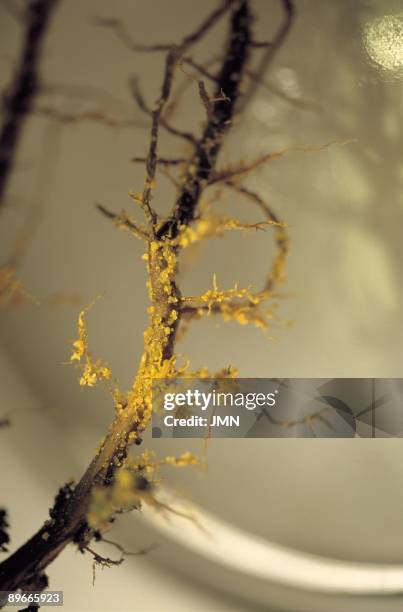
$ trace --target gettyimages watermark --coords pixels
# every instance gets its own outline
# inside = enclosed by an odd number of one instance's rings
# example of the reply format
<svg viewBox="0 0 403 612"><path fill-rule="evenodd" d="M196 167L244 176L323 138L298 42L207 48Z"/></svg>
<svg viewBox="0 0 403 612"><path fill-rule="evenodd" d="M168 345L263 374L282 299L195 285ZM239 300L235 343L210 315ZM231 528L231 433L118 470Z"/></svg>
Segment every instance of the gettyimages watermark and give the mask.
<svg viewBox="0 0 403 612"><path fill-rule="evenodd" d="M374 438L403 437L403 379L360 379L356 378L334 379L195 379L180 378L176 379L156 379L153 383L153 411L152 434L154 438L195 438L218 437L251 438Z"/></svg>

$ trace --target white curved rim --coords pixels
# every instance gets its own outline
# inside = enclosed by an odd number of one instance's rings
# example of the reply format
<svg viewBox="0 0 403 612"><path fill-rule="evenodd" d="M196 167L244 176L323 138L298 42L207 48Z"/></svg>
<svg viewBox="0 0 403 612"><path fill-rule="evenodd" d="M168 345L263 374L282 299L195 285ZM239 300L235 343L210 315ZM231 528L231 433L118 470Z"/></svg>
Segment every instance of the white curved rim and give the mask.
<svg viewBox="0 0 403 612"><path fill-rule="evenodd" d="M145 520L150 523L160 532L203 557L228 568L267 581L291 587L313 591L359 595L381 595L394 594L403 592L403 565L384 565L347 562L302 552L276 544L237 528L194 505L176 498L164 490L164 503L167 499L173 509L192 518L194 520L169 512L169 519L163 514L145 506L142 514Z"/></svg>

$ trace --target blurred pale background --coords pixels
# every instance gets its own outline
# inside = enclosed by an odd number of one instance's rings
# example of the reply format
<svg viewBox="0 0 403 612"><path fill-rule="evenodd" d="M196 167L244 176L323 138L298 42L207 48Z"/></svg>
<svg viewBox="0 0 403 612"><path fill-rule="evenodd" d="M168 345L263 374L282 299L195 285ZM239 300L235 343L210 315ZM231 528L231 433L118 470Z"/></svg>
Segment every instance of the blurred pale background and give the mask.
<svg viewBox="0 0 403 612"><path fill-rule="evenodd" d="M403 29L401 2L366 0L297 0L296 22L284 47L280 50L265 79L289 99L261 87L248 106L246 116L229 138L222 161L252 160L256 155L297 145L317 146L335 139L353 139L355 143L333 146L320 153L293 153L259 170L246 184L260 192L289 225L291 248L283 299L278 300L278 319L268 335L211 318L196 323L177 349L197 368L207 364L213 371L233 362L244 377L400 377L403 348L402 291L403 162L401 157ZM62 126L43 117L32 117L26 126L1 223L1 255L4 262L32 206L42 211L19 271L27 291L41 298L57 292L78 293L84 305L102 294L87 318L92 353L105 359L124 388L130 385L140 355L147 303L144 285L143 244L116 229L94 209L97 201L117 211L133 207L126 193L142 189L143 169L130 163L130 157L145 154L148 138L147 121L132 104L127 79L137 74L149 102L156 98L161 78L162 56L130 53L110 31L94 26L93 16L120 17L138 42L175 41L195 27L216 3L187 0L62 1L49 32L41 71L45 85L65 85L64 92L42 95L37 106L53 106L73 114L100 110L117 119L131 120L135 125L118 129L87 120ZM370 441L282 440L219 440L209 445L209 471L168 474L170 484L217 515L264 537L296 548L342 559L403 563L401 440ZM14 426L1 434L10 470L2 474L2 503L10 509L15 544L24 540L44 517L57 487L72 475L79 476L110 419L112 408L104 389L80 390L75 369L67 366L70 343L75 338L78 304L54 308L29 305L1 313L0 323L4 357L1 413L9 413ZM177 575L165 577L166 565L154 566L152 556L128 561L125 567L100 573L92 593L90 561L68 552L49 573L54 580L68 580L89 604L81 608L77 597L67 609L111 609L111 585L129 583L132 597L141 597L146 611L178 609L251 609L249 604L219 601L214 591L195 591ZM221 286L259 283L269 267L273 250L271 232L243 235L237 234L205 243L195 259L183 263L182 291L193 294L210 288L214 271ZM20 39L20 26L1 8L0 64L2 85L10 79ZM270 39L282 19L279 1L254 0L257 39ZM174 119L179 127L199 129L202 115L196 89L191 87ZM226 31L222 21L193 55L201 61L216 53ZM259 213L230 193L225 198L221 209L254 221ZM146 445L162 455L189 448L189 441L149 440ZM169 182L161 175L155 201L162 211L170 206L174 192ZM186 154L186 147L170 136L162 135L160 153L175 156ZM21 507L22 491L31 492L36 501L29 509ZM139 576L144 575L155 587L138 591ZM180 553L171 563L181 571ZM14 388L24 385L25 392L18 398ZM132 548L137 534L131 533Z"/></svg>

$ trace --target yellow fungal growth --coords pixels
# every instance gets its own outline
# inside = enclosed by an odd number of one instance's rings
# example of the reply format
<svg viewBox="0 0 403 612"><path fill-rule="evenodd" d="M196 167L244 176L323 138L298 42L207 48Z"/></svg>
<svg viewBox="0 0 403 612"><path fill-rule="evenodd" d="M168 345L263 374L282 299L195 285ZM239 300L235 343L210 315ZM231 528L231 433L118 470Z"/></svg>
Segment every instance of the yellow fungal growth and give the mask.
<svg viewBox="0 0 403 612"><path fill-rule="evenodd" d="M244 304L234 304L224 303L220 308L224 321L234 321L241 325L253 324L260 329L268 329L270 320L273 319L274 307L270 308L269 307L263 308L258 307L258 304L254 303Z"/></svg>
<svg viewBox="0 0 403 612"><path fill-rule="evenodd" d="M236 283L233 288L226 290L219 290L216 275L213 273L213 288L198 296L192 296L181 299L185 307L189 303L194 312L192 313L196 318L206 313L205 305L207 305L207 314L210 314L212 311L224 313L229 317L232 312L237 312L238 310L252 308L257 304L267 298L267 293L253 294L249 288L239 288ZM242 303L238 299L243 299ZM232 316L236 320L237 316Z"/></svg>
<svg viewBox="0 0 403 612"><path fill-rule="evenodd" d="M140 499L136 491L136 482L135 477L128 469L118 469L115 475L115 479L112 485L107 487L95 487L92 491L87 517L88 524L92 529L103 530L107 528L110 520L117 511L126 511L140 506Z"/></svg>
<svg viewBox="0 0 403 612"><path fill-rule="evenodd" d="M213 374L206 366L191 372L187 364L179 367L173 349L179 322L215 313L221 314L225 321L235 321L242 325L253 324L260 328L267 328L273 309L263 308L263 302L272 296L267 286L262 292L252 292L250 288L240 288L236 283L231 289L220 289L214 273L211 288L199 296L182 297L177 287L178 255L181 249L210 236L222 236L226 230L257 230L269 225L276 226L276 236L279 252L270 274L277 280L281 277L287 246L282 224L271 220L254 224L246 224L236 219L208 214L201 218L191 227L181 227L176 239L156 238L151 228L146 238L148 249L142 257L147 267L147 288L150 304L147 310L148 325L144 333L144 350L131 388L126 394L115 388L112 393L116 414L114 430L117 440L122 440L121 447L126 450L129 445L140 440L152 417L152 388L154 379L201 378L219 380L215 384L223 388L236 384L237 369L231 365ZM113 515L118 511L139 507L143 501L158 510L173 512L171 508L156 498L153 492L156 474L161 466L183 467L203 464L191 452L187 451L178 456L169 456L159 460L151 453L147 451L134 458L128 458L122 462L119 455L114 455L112 463L116 469L113 484L93 490L87 518L89 525L95 529L104 529ZM85 316L88 308L80 312L78 320L78 339L73 343L72 362L78 363L82 370L80 385L93 386L98 380L111 378L111 372L101 360L94 361L89 352ZM130 227L134 223L127 217L120 216L116 222ZM139 205L145 205L142 194L131 196ZM136 233L144 238L145 230L136 226ZM108 436L104 441L101 451L108 442ZM122 430L126 435L121 437Z"/></svg>
<svg viewBox="0 0 403 612"><path fill-rule="evenodd" d="M174 456L168 456L163 459L158 460L151 451L145 451L139 455L139 456L127 459L124 466L125 469L134 474L147 476L147 480L151 482L158 468L164 465L169 465L175 467L184 467L188 465L196 465L199 463L195 455L188 451L187 451L176 457Z"/></svg>
<svg viewBox="0 0 403 612"><path fill-rule="evenodd" d="M199 460L190 452L188 451L183 453L179 457L172 456L168 456L161 462L178 468L185 467L191 465L197 465Z"/></svg>
<svg viewBox="0 0 403 612"><path fill-rule="evenodd" d="M112 396L115 408L116 413L119 414L123 412L126 409L127 405L127 398L125 394L121 391L118 389L114 389L112 392Z"/></svg>
<svg viewBox="0 0 403 612"><path fill-rule="evenodd" d="M88 352L88 344L86 327L85 320L85 310L83 310L79 313L78 322L78 330L79 336L78 340L74 341L73 344L74 349L70 357L70 361L80 361L83 356Z"/></svg>
<svg viewBox="0 0 403 612"><path fill-rule="evenodd" d="M94 305L92 304L81 311L78 318L78 332L79 336L77 340L73 342L73 351L70 357L71 362L78 362L78 366L82 369L82 374L79 381L81 386L93 386L100 380L109 380L112 376L110 369L100 360L93 361L88 348L88 338L85 319L86 311Z"/></svg>
<svg viewBox="0 0 403 612"><path fill-rule="evenodd" d="M278 253L274 260L271 272L269 279L269 282L280 283L285 280L285 272L286 260L288 253L288 237L286 232L283 228L278 228L277 231L276 241L278 246Z"/></svg>
<svg viewBox="0 0 403 612"><path fill-rule="evenodd" d="M139 205L143 205L144 202L142 193L139 193L129 192L129 196L135 203Z"/></svg>
<svg viewBox="0 0 403 612"><path fill-rule="evenodd" d="M127 403L125 410L131 417L136 424L136 429L131 434L133 439L148 426L152 413L152 385L153 379L162 378L166 379L178 377L181 372L176 366L176 357L167 355L169 346L172 341L172 336L175 332L179 314L177 305L179 299L175 283L175 279L177 272L177 257L176 248L169 240L150 240L148 249L147 260L148 282L147 286L151 304L148 309L149 323L144 333L144 350L132 388L127 395Z"/></svg>
<svg viewBox="0 0 403 612"><path fill-rule="evenodd" d="M146 475L148 480L152 479L158 464L154 453L148 450L146 450L139 455L135 457L131 457L126 460L125 465L126 468L133 471L137 473Z"/></svg>
<svg viewBox="0 0 403 612"><path fill-rule="evenodd" d="M220 379L235 378L238 376L239 372L236 366L230 364L230 365L225 368L222 369L214 374L214 378Z"/></svg>
<svg viewBox="0 0 403 612"><path fill-rule="evenodd" d="M222 315L224 321L234 321L242 325L252 324L261 329L267 329L270 321L274 315L275 306L267 307L263 307L261 304L272 296L271 292L267 289L260 292L253 293L249 288L238 288L237 283L232 289L226 290L219 290L215 273L213 276L213 288L198 296L191 296L182 298L183 308L183 315L186 321L190 321L213 313ZM276 274L278 278L282 274L284 259L279 257L276 268L272 275Z"/></svg>
<svg viewBox="0 0 403 612"><path fill-rule="evenodd" d="M237 219L231 217L214 215L210 215L200 218L193 226L182 226L177 239L173 242L183 248L202 240L211 237L222 237L227 230L253 230L265 229L268 225L278 226L282 226L282 224L271 220L250 224L245 223Z"/></svg>
<svg viewBox="0 0 403 612"><path fill-rule="evenodd" d="M226 290L219 290L217 283L216 275L214 272L213 277L213 289L208 290L203 294L200 297L201 302L207 303L209 308L213 306L232 299L237 298L241 298L246 296L251 292L247 289L239 289L236 283L232 289Z"/></svg>
<svg viewBox="0 0 403 612"><path fill-rule="evenodd" d="M83 374L80 379L80 386L94 386L98 381L103 379L108 380L111 378L111 372L108 367L103 366L101 360L98 360L94 362L87 362L84 366Z"/></svg>
<svg viewBox="0 0 403 612"><path fill-rule="evenodd" d="M187 519L194 520L192 516L181 512L172 507L168 504L158 499L154 493L151 483L140 474L136 474L129 469L125 467L118 469L115 473L115 478L113 484L109 486L99 487L94 488L91 493L91 497L87 514L87 522L90 528L97 530L105 530L109 524L111 519L117 511L128 511L135 508L140 508L142 503L145 503L156 510L166 513L173 513L182 516ZM189 456L188 461L192 461Z"/></svg>

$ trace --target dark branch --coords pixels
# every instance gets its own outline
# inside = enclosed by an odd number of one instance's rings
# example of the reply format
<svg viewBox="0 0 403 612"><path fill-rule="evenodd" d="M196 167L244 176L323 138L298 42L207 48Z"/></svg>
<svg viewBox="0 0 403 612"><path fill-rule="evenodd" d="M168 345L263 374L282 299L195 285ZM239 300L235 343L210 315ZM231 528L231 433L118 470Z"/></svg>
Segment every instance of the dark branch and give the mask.
<svg viewBox="0 0 403 612"><path fill-rule="evenodd" d="M206 67L194 61L191 57L187 56L182 58L182 62L187 64L199 72L201 75L214 82L217 82L217 77L209 72Z"/></svg>
<svg viewBox="0 0 403 612"><path fill-rule="evenodd" d="M247 1L242 1L232 13L230 38L222 67L218 79L215 96L217 100L213 102L210 112L210 119L200 139L196 145L196 150L189 162L185 176L183 189L176 202L171 218L160 227L158 234L160 238L164 236L176 237L180 226L189 224L193 220L202 190L208 182L214 170L224 137L231 125L240 93L240 86L247 63L251 36L250 30L251 24L251 17Z"/></svg>
<svg viewBox="0 0 403 612"><path fill-rule="evenodd" d="M218 8L212 12L200 26L193 32L189 35L185 37L179 45L169 44L164 44L146 45L138 44L132 40L121 21L111 18L96 18L95 23L103 27L107 27L113 29L120 40L129 49L138 52L169 52L174 47L182 53L191 46L198 42L207 32L229 8L236 0L224 0Z"/></svg>
<svg viewBox="0 0 403 612"><path fill-rule="evenodd" d="M241 85L247 66L251 41L251 17L248 0L225 0L197 30L187 37L176 47L169 46L162 89L154 110L148 112L152 117L151 141L146 161L146 183L140 202L147 209L150 228L161 242L165 237L176 237L181 226L190 224L197 217L197 207L202 193L214 175L217 160L225 137L233 122L241 92ZM232 8L229 39L218 76L214 94L210 101L210 114L200 139L194 143L194 149L186 165L177 198L170 218L155 226L156 216L151 206L152 189L158 161L157 150L159 125L164 126L163 112L169 95L175 66L187 48L202 38L213 24L230 6ZM0 590L13 590L26 587L44 578L44 570L70 542L77 544L81 550L91 550L87 547L96 535L87 524L87 512L94 487L105 487L111 484L118 468L126 458L129 446L133 443L140 444L144 423L143 410L125 410L117 413L99 449L76 486L69 484L61 489L50 511L50 518L31 538L0 565ZM166 285L161 281L161 271L167 264L159 247L154 254L150 244L149 253L149 265L154 267L149 277L155 297L153 301L156 312L153 316L159 323L153 325L157 335L153 342L163 347L162 359L166 361L173 357L177 323L167 342L165 334L174 307L171 302L164 302ZM175 281L171 279L172 296L179 303L180 293ZM116 220L116 215L101 206L100 210L108 217ZM146 358L150 359L150 353L144 352Z"/></svg>
<svg viewBox="0 0 403 612"><path fill-rule="evenodd" d="M137 225L123 212L121 214L117 214L111 211L98 202L96 207L102 214L116 223L120 226L127 228L129 230L139 238L144 240L148 240L149 236L145 230Z"/></svg>
<svg viewBox="0 0 403 612"><path fill-rule="evenodd" d="M130 84L133 97L141 111L148 115L152 117L153 111L147 105L141 92L139 88L137 78L130 79ZM179 137L193 144L196 142L194 135L188 132L182 131L172 126L164 117L160 116L160 126L164 128L168 132L175 136Z"/></svg>
<svg viewBox="0 0 403 612"><path fill-rule="evenodd" d="M7 545L9 544L10 540L8 533L9 523L8 525L7 515L6 511L0 507L0 552L7 552L8 550Z"/></svg>
<svg viewBox="0 0 403 612"><path fill-rule="evenodd" d="M170 94L174 72L178 57L177 50L174 48L169 51L166 58L164 77L160 95L155 108L152 112L152 119L151 136L149 150L146 161L146 181L142 197L142 201L150 227L150 231L154 232L157 221L157 216L151 206L152 191L153 189L157 166L157 150L159 130L163 110L168 100Z"/></svg>
<svg viewBox="0 0 403 612"><path fill-rule="evenodd" d="M4 197L9 177L15 161L17 145L21 135L25 120L30 111L39 87L39 77L38 72L44 36L51 16L58 0L30 0L26 14L26 27L23 46L18 67L11 85L5 95L3 105L5 115L0 134L0 207L4 202Z"/></svg>
<svg viewBox="0 0 403 612"><path fill-rule="evenodd" d="M186 160L185 158L161 158L159 157L157 161L158 164L164 165L166 166L179 165L187 161ZM144 157L135 157L130 160L135 163L144 163L146 162L146 158Z"/></svg>

